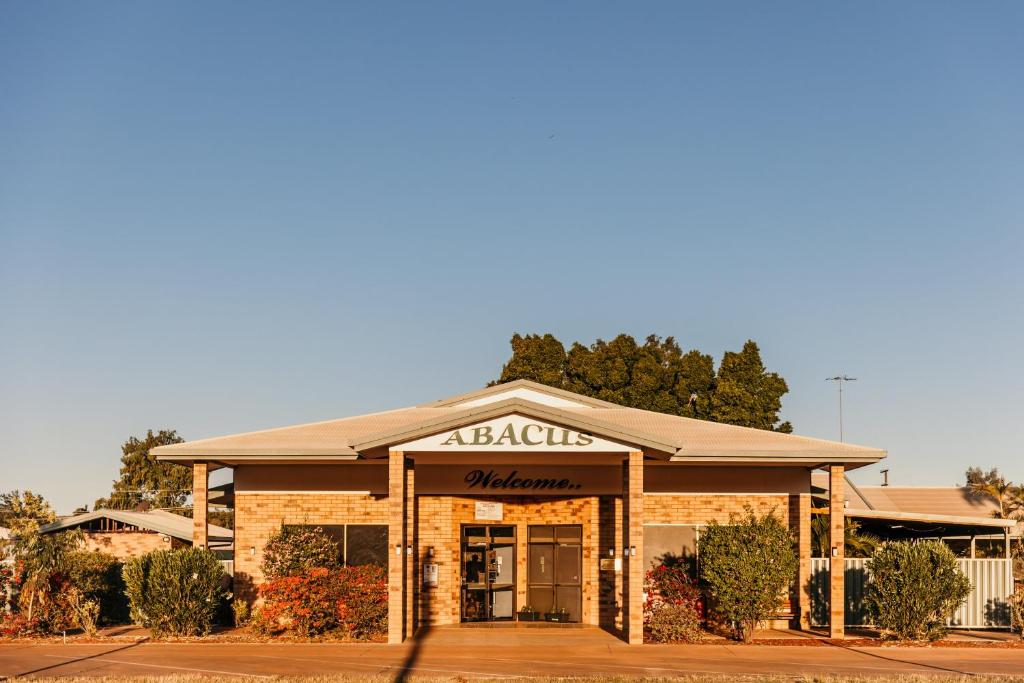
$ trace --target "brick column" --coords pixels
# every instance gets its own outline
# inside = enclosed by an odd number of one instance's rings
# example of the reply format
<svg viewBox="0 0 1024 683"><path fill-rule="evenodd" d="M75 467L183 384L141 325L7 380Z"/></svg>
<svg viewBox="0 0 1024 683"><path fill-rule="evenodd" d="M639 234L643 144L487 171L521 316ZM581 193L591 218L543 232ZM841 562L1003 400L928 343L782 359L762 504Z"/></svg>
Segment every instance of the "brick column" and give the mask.
<svg viewBox="0 0 1024 683"><path fill-rule="evenodd" d="M797 579L798 583L796 592L798 603L796 607L799 618L799 627L804 630L810 629L811 603L812 598L810 589L811 573L811 496L807 493L797 494L798 534L799 567Z"/></svg>
<svg viewBox="0 0 1024 683"><path fill-rule="evenodd" d="M418 611L415 606L414 597L416 593L416 579L418 562L417 551L416 535L415 473L414 466L410 460L405 471L406 482L405 491L405 549L403 550L405 559L405 629L406 637L414 637L417 625Z"/></svg>
<svg viewBox="0 0 1024 683"><path fill-rule="evenodd" d="M627 586L626 615L624 619L627 641L630 645L643 643L643 581L644 577L643 554L643 481L644 477L642 452L629 452L624 491L624 506L627 510L628 519L627 534L629 556L625 558L626 582Z"/></svg>
<svg viewBox="0 0 1024 683"><path fill-rule="evenodd" d="M388 578L388 644L400 643L404 640L405 614L405 570L406 566L405 535L405 493L406 487L404 453L392 450L389 454L389 486L388 509L389 513Z"/></svg>
<svg viewBox="0 0 1024 683"><path fill-rule="evenodd" d="M845 634L845 548L844 544L845 524L845 482L844 475L845 469L843 465L831 465L829 469L830 477L830 600L830 638L844 638Z"/></svg>
<svg viewBox="0 0 1024 683"><path fill-rule="evenodd" d="M209 464L204 462L195 462L193 466L193 529L192 538L194 547L201 548L208 548L208 482Z"/></svg>

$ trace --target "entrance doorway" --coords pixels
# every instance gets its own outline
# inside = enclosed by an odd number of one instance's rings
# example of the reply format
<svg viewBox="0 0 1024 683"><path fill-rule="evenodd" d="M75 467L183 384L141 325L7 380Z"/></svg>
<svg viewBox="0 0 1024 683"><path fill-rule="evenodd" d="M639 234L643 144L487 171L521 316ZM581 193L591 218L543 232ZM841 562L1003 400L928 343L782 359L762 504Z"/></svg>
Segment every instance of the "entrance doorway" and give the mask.
<svg viewBox="0 0 1024 683"><path fill-rule="evenodd" d="M512 526L468 526L462 526L461 559L462 593L462 622L513 620L515 610L516 527Z"/></svg>
<svg viewBox="0 0 1024 683"><path fill-rule="evenodd" d="M528 527L528 571L527 578L529 606L541 614L564 612L566 621L579 623L582 619L582 525L564 525L556 526L547 525Z"/></svg>

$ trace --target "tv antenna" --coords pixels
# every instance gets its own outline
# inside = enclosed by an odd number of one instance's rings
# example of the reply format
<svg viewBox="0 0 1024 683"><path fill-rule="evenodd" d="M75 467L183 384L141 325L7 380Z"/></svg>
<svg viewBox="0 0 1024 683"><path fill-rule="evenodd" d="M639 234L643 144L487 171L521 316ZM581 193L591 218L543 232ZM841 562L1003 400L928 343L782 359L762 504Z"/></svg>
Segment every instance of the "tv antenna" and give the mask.
<svg viewBox="0 0 1024 683"><path fill-rule="evenodd" d="M840 442L844 442L843 423L843 385L847 382L856 381L856 378L841 375L838 376L826 378L825 381L832 381L837 383L838 387L839 415L839 428Z"/></svg>

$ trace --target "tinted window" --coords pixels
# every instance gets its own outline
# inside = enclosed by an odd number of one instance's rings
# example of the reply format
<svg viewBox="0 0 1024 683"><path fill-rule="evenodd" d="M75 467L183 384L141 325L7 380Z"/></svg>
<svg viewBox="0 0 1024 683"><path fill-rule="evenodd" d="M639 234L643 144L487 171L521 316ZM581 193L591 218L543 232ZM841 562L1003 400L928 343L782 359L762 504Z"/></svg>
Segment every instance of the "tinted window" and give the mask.
<svg viewBox="0 0 1024 683"><path fill-rule="evenodd" d="M353 565L377 564L383 566L387 566L388 558L388 525L348 525L347 530L346 556L346 564Z"/></svg>

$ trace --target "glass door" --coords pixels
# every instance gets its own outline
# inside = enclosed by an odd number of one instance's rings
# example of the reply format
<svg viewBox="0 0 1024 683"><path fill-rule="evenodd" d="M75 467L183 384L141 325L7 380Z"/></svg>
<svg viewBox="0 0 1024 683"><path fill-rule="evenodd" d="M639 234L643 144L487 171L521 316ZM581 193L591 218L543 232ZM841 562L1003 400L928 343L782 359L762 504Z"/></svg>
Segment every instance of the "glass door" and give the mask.
<svg viewBox="0 0 1024 683"><path fill-rule="evenodd" d="M515 526L484 526L462 526L462 621L487 621L512 620L515 609Z"/></svg>
<svg viewBox="0 0 1024 683"><path fill-rule="evenodd" d="M530 526L528 530L528 572L527 579L529 604L535 611L545 615L549 614L558 615L557 621L580 622L582 618L582 528L579 524L560 526Z"/></svg>

